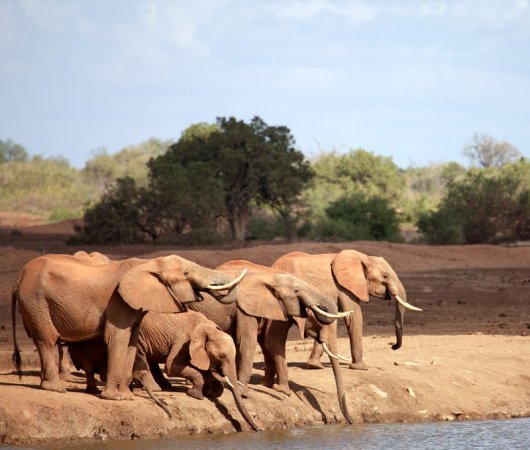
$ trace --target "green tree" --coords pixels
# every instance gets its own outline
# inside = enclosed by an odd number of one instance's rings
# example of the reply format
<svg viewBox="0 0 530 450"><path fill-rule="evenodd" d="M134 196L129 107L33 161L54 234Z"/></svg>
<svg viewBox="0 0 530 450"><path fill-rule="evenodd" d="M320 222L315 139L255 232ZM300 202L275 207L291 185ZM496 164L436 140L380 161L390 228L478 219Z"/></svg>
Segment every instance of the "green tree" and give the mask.
<svg viewBox="0 0 530 450"><path fill-rule="evenodd" d="M509 143L504 141L498 141L494 138L486 134L480 134L476 133L473 137L472 142L464 147L463 152L471 161L472 163L477 164L481 167L485 168L492 167L499 167L510 162L513 162L522 156L518 149Z"/></svg>
<svg viewBox="0 0 530 450"><path fill-rule="evenodd" d="M434 243L458 243L462 242L472 244L510 242L520 239L527 239L530 234L528 225L530 224L530 163L524 158L515 163L509 163L502 166L479 169L475 168L468 171L462 179L449 183L447 191L438 210L422 216L418 223L419 228L423 231L428 241Z"/></svg>
<svg viewBox="0 0 530 450"><path fill-rule="evenodd" d="M381 197L371 197L367 198L360 193L348 196L344 196L333 202L326 209L326 218L318 223L317 230L320 238L339 238L347 240L382 240L398 242L402 240L399 230L399 219L397 213L389 204L388 200Z"/></svg>
<svg viewBox="0 0 530 450"><path fill-rule="evenodd" d="M82 172L84 177L88 183L95 185L100 193L118 178L130 177L134 179L139 186L145 186L148 182L148 171L147 164L150 159L163 154L171 143L170 141L162 141L153 138L136 145L130 145L113 154L109 154L106 149L97 150L91 159L87 161Z"/></svg>
<svg viewBox="0 0 530 450"><path fill-rule="evenodd" d="M80 217L86 204L98 198L93 191L92 187L83 182L78 170L72 167L65 158L45 158L37 156L30 161L11 161L0 164L0 209L7 210L28 212L34 214L47 214L54 219Z"/></svg>
<svg viewBox="0 0 530 450"><path fill-rule="evenodd" d="M304 191L303 200L306 207L306 228L314 227L327 220L326 209L333 203L344 197L361 197L368 201L372 199L385 199L392 208L398 208L403 194L405 183L402 173L390 157L379 156L362 149L356 149L344 154L339 154L335 152L322 153L313 161L312 166L316 174L310 186Z"/></svg>
<svg viewBox="0 0 530 450"><path fill-rule="evenodd" d="M142 195L136 184L135 180L129 177L125 177L116 180L102 196L99 202L86 210L82 226L76 228L76 235L69 241L73 244L129 244L145 241L145 236L141 228L141 217Z"/></svg>
<svg viewBox="0 0 530 450"><path fill-rule="evenodd" d="M403 175L406 182L406 188L400 206L403 218L407 222L412 224L418 221L419 217L436 210L446 192L448 183L461 179L467 170L461 165L455 162L450 162L441 164L433 164L423 167L410 167L403 171Z"/></svg>
<svg viewBox="0 0 530 450"><path fill-rule="evenodd" d="M27 162L29 160L29 156L27 150L21 145L14 142L10 139L4 140L0 140L0 163L15 161Z"/></svg>
<svg viewBox="0 0 530 450"><path fill-rule="evenodd" d="M271 127L258 117L254 117L248 124L232 117L217 119L216 129L210 128L207 133L184 133L181 139L169 148L167 153L149 162L151 186L158 195L174 198L172 209L186 216L186 220L193 221L193 217L202 217L203 221L214 221L223 215L227 219L233 239L241 241L245 238L252 205L269 206L285 217L305 184L312 175L310 167L300 152L294 149L294 139L287 127ZM178 202L180 208L174 209Z"/></svg>

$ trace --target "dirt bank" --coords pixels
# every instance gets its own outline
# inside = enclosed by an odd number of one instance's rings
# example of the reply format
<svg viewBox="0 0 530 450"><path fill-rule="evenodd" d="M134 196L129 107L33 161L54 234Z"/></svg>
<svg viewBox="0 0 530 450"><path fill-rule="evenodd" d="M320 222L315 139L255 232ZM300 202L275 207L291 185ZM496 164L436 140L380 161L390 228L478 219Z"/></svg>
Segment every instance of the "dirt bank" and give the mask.
<svg viewBox="0 0 530 450"><path fill-rule="evenodd" d="M176 253L208 266L214 266L227 260L242 258L268 265L281 254L296 250L318 253L353 248L387 258L399 273L413 303L424 308L424 313L407 313L403 348L395 352L391 350L393 308L382 301L372 300L364 309L365 359L370 368L366 373L344 369L351 415L359 422L439 420L524 416L530 415L530 295L530 247L499 247L491 246L437 247L357 242L337 244L306 243L238 248L189 249L148 246L127 246L86 249L102 251L115 258ZM140 391L134 402L111 402L83 393L84 381L81 374L74 373L68 381L69 392L61 394L39 390L38 357L19 320L18 335L22 345L25 372L22 382L14 375L10 360L12 348L9 304L11 285L22 265L42 252L74 253L78 248L65 247L51 228L50 235L36 234L24 240L25 234L3 235L0 250L0 442L9 443L63 441L85 439L123 439L165 437L194 432L229 432L248 427L239 414L228 391L216 402L187 398L182 380L174 379L174 391L161 394L175 414L171 420ZM259 386L252 387L247 407L264 428L290 427L343 421L336 399L332 370L308 371L302 367L312 344L308 341L299 341L294 331L288 346L291 386L295 393L291 398ZM264 372L259 354L252 379L257 383ZM340 353L347 354L347 339L340 339ZM339 334L344 337L345 331L341 324Z"/></svg>

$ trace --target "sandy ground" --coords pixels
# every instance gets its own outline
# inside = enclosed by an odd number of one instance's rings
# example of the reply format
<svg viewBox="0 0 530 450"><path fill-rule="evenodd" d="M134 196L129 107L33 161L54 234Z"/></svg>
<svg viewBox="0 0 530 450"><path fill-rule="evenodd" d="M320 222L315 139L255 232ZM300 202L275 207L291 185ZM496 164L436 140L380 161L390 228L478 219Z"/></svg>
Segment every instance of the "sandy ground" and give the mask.
<svg viewBox="0 0 530 450"><path fill-rule="evenodd" d="M240 248L191 249L150 246L84 247L87 251L98 250L116 259L132 256L147 257L175 253L211 267L231 259L246 259L267 265L286 252L298 250L313 253L331 252L350 248L385 257L395 268L406 287L410 301L425 309L422 313L406 313L404 346L398 351L391 351L394 307L374 298L364 309L365 360L371 369L363 373L344 368L351 416L358 422L449 420L530 416L530 410L530 266L530 247L468 246L437 247L369 242L309 243L256 245ZM83 392L84 381L82 373L73 373L68 381L68 392L64 394L43 391L39 387L39 368L38 357L19 320L18 332L25 370L22 381L14 374L10 359L12 348L10 316L10 293L12 284L23 263L42 253L73 253L81 248L65 247L62 241L71 228L71 222L56 227L49 225L0 231L0 443L71 441L83 439L125 439L166 437L195 432L231 432L249 427L240 416L228 391L217 401L199 401L185 396L183 381L175 378L173 391L160 393L174 413L171 420L141 390L133 402L109 402ZM260 386L253 386L246 406L259 424L268 429L327 423L344 422L337 401L331 368L306 371L304 364L312 344L309 340L300 342L293 328L288 346L291 387L295 394L289 397ZM263 373L262 359L258 353L252 381L258 382ZM343 324L339 328L341 354L349 354Z"/></svg>

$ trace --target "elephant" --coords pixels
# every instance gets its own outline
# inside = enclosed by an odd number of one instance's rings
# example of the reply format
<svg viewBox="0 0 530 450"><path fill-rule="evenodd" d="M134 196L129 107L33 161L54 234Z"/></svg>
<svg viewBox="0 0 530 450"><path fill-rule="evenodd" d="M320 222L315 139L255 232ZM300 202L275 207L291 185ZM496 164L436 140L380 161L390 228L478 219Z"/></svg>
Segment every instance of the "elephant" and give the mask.
<svg viewBox="0 0 530 450"><path fill-rule="evenodd" d="M105 264L110 263L113 261L105 255L97 251L89 253L85 251L77 251L73 256L84 261L95 264Z"/></svg>
<svg viewBox="0 0 530 450"><path fill-rule="evenodd" d="M192 385L186 394L201 401L205 397L218 398L224 390L222 383L213 376L214 371L224 377L233 394L238 409L249 425L255 430L259 429L242 403L236 368L236 351L233 339L200 313L189 311L179 314L170 314L150 312L145 315L139 328L138 343L132 377L143 386L153 400L171 416L169 409L152 393L161 389L153 377L151 366L159 369L158 363L165 363L165 373L171 377L182 377L191 381ZM82 369L86 372L87 382L86 392L99 393L94 374L104 374L106 362L106 348L102 339L98 338L88 341L73 343L68 345L72 360L77 369Z"/></svg>
<svg viewBox="0 0 530 450"><path fill-rule="evenodd" d="M89 253L85 251L78 251L72 255L79 259L89 263L96 264L106 264L112 262L107 256L97 251ZM59 375L61 379L65 379L70 372L71 367L69 358L68 357L68 350L66 350L64 345L60 344L58 345L59 359ZM80 351L78 356L81 357ZM91 348L87 350L92 351ZM77 370L80 368L76 366Z"/></svg>
<svg viewBox="0 0 530 450"><path fill-rule="evenodd" d="M337 318L346 316L350 312L338 313L335 302L304 281L290 274L243 260L229 261L215 268L230 275L247 269L245 277L239 285L240 293L235 303L230 305L222 305L206 298L204 302L190 305L190 309L200 312L213 321L224 331L231 334L237 346L237 357L238 379L244 386L243 395L246 396L259 334L265 319L286 324L292 318L296 323L309 315L315 328L333 323ZM273 360L283 369L280 383L267 383L269 387L289 395L291 393L287 381L287 365L285 361L285 334L282 345L276 346L265 358ZM345 405L343 384L339 373L335 373L339 394L341 409L346 418L351 421Z"/></svg>
<svg viewBox="0 0 530 450"><path fill-rule="evenodd" d="M351 315L344 318L349 335L352 359L349 369L366 370L367 367L363 360L362 337L363 320L360 306L361 302L368 302L370 296L386 299L393 298L396 302L395 324L396 342L392 347L395 351L402 346L403 322L405 308L417 311L422 310L407 303L406 291L396 273L387 261L383 257L372 256L353 250L344 250L338 253L312 255L300 252L293 252L282 256L273 263L272 267L294 274L314 286L322 293L334 299L340 311L352 311ZM324 348L316 343L306 364L310 368L323 368L320 359Z"/></svg>
<svg viewBox="0 0 530 450"><path fill-rule="evenodd" d="M70 255L44 255L29 261L22 269L15 282L12 293L12 315L14 350L13 360L20 377L21 371L20 353L16 339L16 305L17 299L26 331L33 340L38 350L41 364L41 388L59 392L65 392L64 384L59 377L54 350L57 344L83 341L102 336L108 351L105 388L101 394L102 398L115 400L134 399L133 395L129 388L138 337L138 329L144 315L150 310L158 312L171 313L185 311L187 304L202 300L202 292L221 303L232 303L239 296L238 284L244 274L235 279L225 273L203 267L176 255L147 259L130 258L122 261L103 264L89 263Z"/></svg>

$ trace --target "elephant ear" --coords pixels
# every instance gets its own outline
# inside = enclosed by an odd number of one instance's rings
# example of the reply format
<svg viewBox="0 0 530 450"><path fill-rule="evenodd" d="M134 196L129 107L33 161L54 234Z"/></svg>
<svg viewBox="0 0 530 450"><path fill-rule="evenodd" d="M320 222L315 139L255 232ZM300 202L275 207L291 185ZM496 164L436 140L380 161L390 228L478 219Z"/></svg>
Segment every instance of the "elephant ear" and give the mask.
<svg viewBox="0 0 530 450"><path fill-rule="evenodd" d="M165 284L168 273L163 268L165 264L162 258L156 258L131 268L122 276L117 290L125 302L135 310L142 309L155 312L168 313L182 312L170 294Z"/></svg>
<svg viewBox="0 0 530 450"><path fill-rule="evenodd" d="M331 264L333 273L338 283L344 288L356 296L361 301L368 302L369 298L368 285L364 273L362 262L345 252L341 252L336 255Z"/></svg>
<svg viewBox="0 0 530 450"><path fill-rule="evenodd" d="M189 348L190 360L191 364L195 367L200 370L208 370L210 367L210 359L208 355L206 347L207 335L207 329L203 326L199 326L195 328L192 334Z"/></svg>
<svg viewBox="0 0 530 450"><path fill-rule="evenodd" d="M289 320L279 299L275 296L274 283L274 276L260 272L253 272L249 271L239 285L240 293L237 302L238 306L247 314L254 317L284 321Z"/></svg>
<svg viewBox="0 0 530 450"><path fill-rule="evenodd" d="M305 339L307 337L306 334L306 328L307 318L303 318L295 316L292 316L292 320L293 319L300 333L300 335L301 339Z"/></svg>

